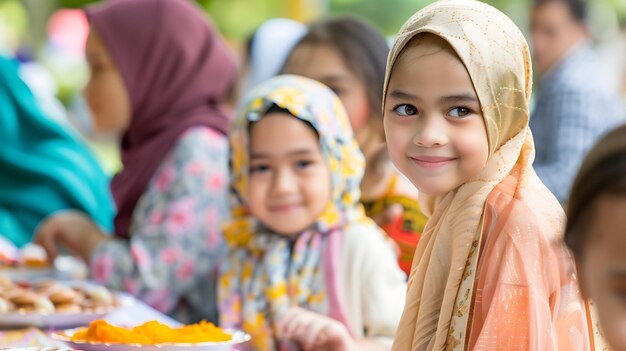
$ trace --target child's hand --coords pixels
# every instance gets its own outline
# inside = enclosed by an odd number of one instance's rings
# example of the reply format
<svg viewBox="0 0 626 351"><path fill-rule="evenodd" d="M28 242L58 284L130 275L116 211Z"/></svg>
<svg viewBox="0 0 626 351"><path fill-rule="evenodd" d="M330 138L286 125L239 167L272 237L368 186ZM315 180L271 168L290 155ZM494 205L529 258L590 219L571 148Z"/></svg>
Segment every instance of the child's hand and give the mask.
<svg viewBox="0 0 626 351"><path fill-rule="evenodd" d="M349 351L356 350L356 346L355 342L344 325L337 321L329 317L300 308L295 307L289 310L279 323L279 336L283 339L290 339L297 342L304 351Z"/></svg>
<svg viewBox="0 0 626 351"><path fill-rule="evenodd" d="M58 246L64 246L74 255L89 263L92 253L98 245L108 240L108 238L89 217L79 211L69 210L52 214L41 222L35 234L34 242L42 246L46 250L49 260L53 262L58 253Z"/></svg>

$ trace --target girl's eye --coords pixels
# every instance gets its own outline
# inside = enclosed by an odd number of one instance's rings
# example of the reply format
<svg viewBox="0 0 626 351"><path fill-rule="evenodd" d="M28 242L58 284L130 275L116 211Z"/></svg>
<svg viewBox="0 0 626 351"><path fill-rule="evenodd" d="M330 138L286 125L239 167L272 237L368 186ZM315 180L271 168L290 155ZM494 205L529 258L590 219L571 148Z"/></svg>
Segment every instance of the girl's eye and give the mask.
<svg viewBox="0 0 626 351"><path fill-rule="evenodd" d="M269 171L270 167L266 165L260 164L258 165L252 165L250 168L250 174L266 172Z"/></svg>
<svg viewBox="0 0 626 351"><path fill-rule="evenodd" d="M338 96L341 96L344 92L344 90L340 88L331 86L329 86L334 93Z"/></svg>
<svg viewBox="0 0 626 351"><path fill-rule="evenodd" d="M448 113L449 116L459 118L465 117L473 112L468 108L464 107L454 107L456 108L452 108Z"/></svg>
<svg viewBox="0 0 626 351"><path fill-rule="evenodd" d="M615 282L614 280L611 285L611 289L616 296L618 298L624 302L626 302L626 282L622 279L617 280L617 278Z"/></svg>
<svg viewBox="0 0 626 351"><path fill-rule="evenodd" d="M101 68L104 66L104 62L101 59L97 58L96 59L88 60L87 59L88 64L92 69L97 68Z"/></svg>
<svg viewBox="0 0 626 351"><path fill-rule="evenodd" d="M615 290L614 292L618 299L623 300L621 301L626 302L626 291L623 289L617 289L619 290Z"/></svg>
<svg viewBox="0 0 626 351"><path fill-rule="evenodd" d="M305 160L299 160L301 161L297 161L296 164L295 163L297 169L304 169L313 164L313 161Z"/></svg>
<svg viewBox="0 0 626 351"><path fill-rule="evenodd" d="M90 65L91 74L99 73L104 70L105 66L100 64Z"/></svg>
<svg viewBox="0 0 626 351"><path fill-rule="evenodd" d="M407 104L402 104L400 105L399 105L394 108L394 112L401 116L409 116L416 115L417 113L417 109L415 106Z"/></svg>

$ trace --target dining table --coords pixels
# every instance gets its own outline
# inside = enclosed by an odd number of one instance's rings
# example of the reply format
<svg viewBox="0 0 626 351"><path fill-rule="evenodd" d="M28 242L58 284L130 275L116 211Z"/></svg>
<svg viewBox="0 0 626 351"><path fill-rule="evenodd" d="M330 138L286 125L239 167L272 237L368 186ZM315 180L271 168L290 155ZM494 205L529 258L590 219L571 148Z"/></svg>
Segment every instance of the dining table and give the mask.
<svg viewBox="0 0 626 351"><path fill-rule="evenodd" d="M133 326L141 324L148 321L155 320L173 327L181 325L181 323L149 306L143 302L129 295L125 294L124 299L125 301L124 306L119 308L104 316L103 319L112 324L124 326ZM40 347L69 348L69 345L52 337L52 334L58 331L56 328L21 327L19 328L8 328L0 329L0 347L4 348L19 347Z"/></svg>
<svg viewBox="0 0 626 351"><path fill-rule="evenodd" d="M67 328L67 325L55 325L49 322L42 324L42 318L35 315L31 318L33 323L29 323L30 316L24 314L14 325L10 316L0 314L0 349L11 348L40 347L69 348L67 344L54 338L53 334ZM0 277L16 282L22 282L31 283L44 280L51 280L72 285L90 284L97 285L89 280L86 267L83 262L69 255L61 255L55 260L54 265L36 269L25 267L11 267L1 266L0 271ZM110 323L115 325L132 327L148 321L155 320L172 327L181 326L180 322L153 308L130 294L123 292L114 292L121 303L118 307L100 317ZM87 326L76 324L71 327ZM52 320L49 316L46 320Z"/></svg>

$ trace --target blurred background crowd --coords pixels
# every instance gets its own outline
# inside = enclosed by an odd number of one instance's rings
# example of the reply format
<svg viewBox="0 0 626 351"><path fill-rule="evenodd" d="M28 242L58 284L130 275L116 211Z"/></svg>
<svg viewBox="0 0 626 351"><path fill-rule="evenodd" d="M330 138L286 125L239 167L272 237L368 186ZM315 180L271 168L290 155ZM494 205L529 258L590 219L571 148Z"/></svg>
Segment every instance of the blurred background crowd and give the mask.
<svg viewBox="0 0 626 351"><path fill-rule="evenodd" d="M115 143L106 136L92 134L88 108L80 94L89 77L88 67L84 57L84 46L89 30L88 22L80 8L99 0L2 0L0 4L0 47L3 52L13 54L23 63L22 76L46 107L50 116L69 123L85 135L106 172L111 175L120 169L119 155ZM241 64L245 63L246 45L253 32L268 19L278 17L287 18L306 23L325 17L348 14L363 18L391 39L408 15L429 4L432 0L233 0L229 1L197 0L200 7L206 11L235 52L239 54ZM606 84L618 90L626 104L626 2L618 0L596 0L589 3L587 20L593 44L596 48L603 69L607 69ZM530 40L530 15L532 7L532 0L490 0L485 1L509 15ZM539 80L535 79L535 84L540 85Z"/></svg>

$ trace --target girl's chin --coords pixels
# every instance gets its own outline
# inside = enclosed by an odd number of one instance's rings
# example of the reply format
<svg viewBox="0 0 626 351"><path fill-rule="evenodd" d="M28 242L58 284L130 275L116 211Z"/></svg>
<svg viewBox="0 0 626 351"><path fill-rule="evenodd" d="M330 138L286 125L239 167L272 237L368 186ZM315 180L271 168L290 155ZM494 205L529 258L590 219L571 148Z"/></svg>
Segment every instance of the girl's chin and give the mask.
<svg viewBox="0 0 626 351"><path fill-rule="evenodd" d="M298 236L302 233L306 231L308 229L312 227L310 226L312 225L301 228L275 228L269 227L270 230L279 235L288 238L294 238Z"/></svg>
<svg viewBox="0 0 626 351"><path fill-rule="evenodd" d="M413 182L419 193L424 194L431 196L438 196L443 195L456 188L440 184L438 184Z"/></svg>

